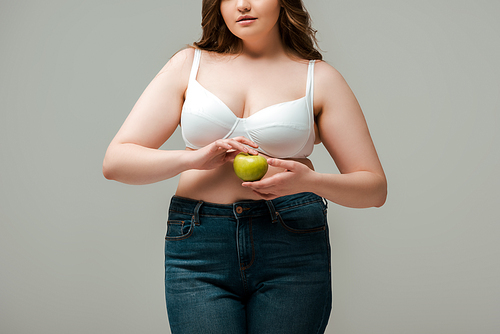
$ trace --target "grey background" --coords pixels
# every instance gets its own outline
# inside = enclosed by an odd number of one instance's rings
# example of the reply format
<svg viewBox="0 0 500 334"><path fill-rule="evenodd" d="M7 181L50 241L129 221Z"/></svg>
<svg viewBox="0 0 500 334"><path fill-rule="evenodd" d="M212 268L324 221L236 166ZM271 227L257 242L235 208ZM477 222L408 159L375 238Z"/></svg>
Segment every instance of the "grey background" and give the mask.
<svg viewBox="0 0 500 334"><path fill-rule="evenodd" d="M105 180L100 172L104 151L142 91L173 53L200 37L201 1L22 0L0 3L0 332L8 334L43 333L168 333L163 294L163 241L167 206L178 179L145 186L129 186ZM500 259L499 168L500 24L500 3L495 0L457 1L447 0L339 1L306 0L326 59L343 74L360 101L389 180L388 203L380 209L354 210L330 204L334 298L334 307L327 332L339 334L425 334L498 333L500 329ZM337 171L322 146L316 148L312 158L318 171ZM164 148L183 148L177 132Z"/></svg>

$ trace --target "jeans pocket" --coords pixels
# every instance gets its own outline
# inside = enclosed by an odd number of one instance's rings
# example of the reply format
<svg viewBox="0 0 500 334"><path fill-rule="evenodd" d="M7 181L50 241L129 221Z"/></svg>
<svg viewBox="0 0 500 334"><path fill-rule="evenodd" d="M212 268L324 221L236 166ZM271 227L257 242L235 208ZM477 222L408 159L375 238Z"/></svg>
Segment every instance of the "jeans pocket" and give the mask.
<svg viewBox="0 0 500 334"><path fill-rule="evenodd" d="M324 205L321 201L318 201L298 206L278 212L278 216L281 224L284 228L290 232L297 233L309 233L321 231L325 231L327 224L327 219L326 212Z"/></svg>
<svg viewBox="0 0 500 334"><path fill-rule="evenodd" d="M192 235L193 231L192 215L170 212L169 217L167 221L167 229L166 233L165 240L180 240L185 239Z"/></svg>

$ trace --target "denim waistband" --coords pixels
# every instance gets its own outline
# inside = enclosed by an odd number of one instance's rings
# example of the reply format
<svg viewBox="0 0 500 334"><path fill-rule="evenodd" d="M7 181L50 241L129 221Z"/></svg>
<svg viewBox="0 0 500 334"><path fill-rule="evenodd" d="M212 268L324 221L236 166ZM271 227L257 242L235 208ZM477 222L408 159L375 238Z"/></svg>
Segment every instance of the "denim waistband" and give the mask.
<svg viewBox="0 0 500 334"><path fill-rule="evenodd" d="M271 200L246 200L240 201L230 204L221 204L202 201L177 196L173 196L171 200L169 210L182 213L190 214L195 213L200 216L235 217L235 216L244 217L268 215L271 213L274 217L274 213L284 211L288 209L317 202L321 202L326 207L327 204L322 197L310 192L304 192L296 194L284 196Z"/></svg>

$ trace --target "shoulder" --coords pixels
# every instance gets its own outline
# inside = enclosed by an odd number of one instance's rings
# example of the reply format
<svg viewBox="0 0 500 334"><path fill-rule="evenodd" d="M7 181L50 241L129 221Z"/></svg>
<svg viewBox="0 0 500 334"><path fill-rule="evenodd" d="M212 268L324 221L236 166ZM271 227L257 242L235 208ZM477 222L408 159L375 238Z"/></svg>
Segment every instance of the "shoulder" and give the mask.
<svg viewBox="0 0 500 334"><path fill-rule="evenodd" d="M191 47L188 47L177 52L173 55L160 71L159 74L167 72L180 72L188 70L189 71L191 67L194 57L195 49Z"/></svg>
<svg viewBox="0 0 500 334"><path fill-rule="evenodd" d="M346 81L340 72L331 65L324 61L316 61L314 75L315 106L317 106L321 111L325 106L339 103L345 99L351 99L354 97L352 92Z"/></svg>
<svg viewBox="0 0 500 334"><path fill-rule="evenodd" d="M315 82L316 82L322 85L336 85L346 83L344 78L339 71L325 61L320 60L315 62Z"/></svg>
<svg viewBox="0 0 500 334"><path fill-rule="evenodd" d="M172 56L170 61L177 62L183 62L187 61L191 62L193 59L195 52L195 48L193 47L187 47L177 52Z"/></svg>
<svg viewBox="0 0 500 334"><path fill-rule="evenodd" d="M160 80L162 82L170 83L170 85L183 94L187 88L189 80L189 77L194 57L194 48L190 47L179 51L172 56L155 77L156 80Z"/></svg>

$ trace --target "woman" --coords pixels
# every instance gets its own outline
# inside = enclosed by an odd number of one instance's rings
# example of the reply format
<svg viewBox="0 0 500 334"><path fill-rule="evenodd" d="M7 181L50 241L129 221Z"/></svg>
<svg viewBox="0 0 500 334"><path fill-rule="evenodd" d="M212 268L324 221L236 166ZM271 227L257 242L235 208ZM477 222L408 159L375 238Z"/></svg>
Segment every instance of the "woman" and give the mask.
<svg viewBox="0 0 500 334"><path fill-rule="evenodd" d="M315 48L314 30L310 27L309 17L300 0L203 0L203 35L199 42L173 56L145 90L109 147L104 160L103 171L106 178L130 184L154 183L181 174L177 190L170 204L165 249L165 280L167 309L172 333L323 333L329 317L331 305L329 238L326 220L326 200L348 207L380 207L386 200L386 180L361 110L347 83L335 69L321 60L321 55ZM232 161L239 152L264 155L270 167L261 181L243 182L233 172ZM308 157L314 145L322 142L338 167L340 174L317 173ZM157 150L173 133L179 124L186 144L186 150Z"/></svg>

